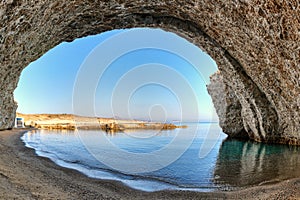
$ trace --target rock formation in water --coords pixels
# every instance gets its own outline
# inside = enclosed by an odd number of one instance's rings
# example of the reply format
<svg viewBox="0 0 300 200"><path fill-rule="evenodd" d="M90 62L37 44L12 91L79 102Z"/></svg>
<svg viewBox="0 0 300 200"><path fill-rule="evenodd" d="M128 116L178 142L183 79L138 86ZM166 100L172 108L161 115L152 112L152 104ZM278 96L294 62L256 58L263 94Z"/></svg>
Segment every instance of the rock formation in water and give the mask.
<svg viewBox="0 0 300 200"><path fill-rule="evenodd" d="M212 76L211 77L211 83L207 87L209 93L213 101L217 114L219 117L219 123L222 128L223 132L227 134L232 137L246 139L248 138L248 134L245 130L243 123L243 119L241 113L242 106L236 97L233 91L228 86L224 84L222 76L219 71Z"/></svg>
<svg viewBox="0 0 300 200"><path fill-rule="evenodd" d="M217 63L220 73L213 78L210 88L224 131L233 137L247 137L257 141L300 144L300 35L300 3L296 0L285 1L249 0L232 1L206 0L198 1L184 0L148 0L144 1L134 0L89 1L85 0L63 1L54 0L46 1L5 0L0 3L0 119L0 129L12 128L16 107L13 97L13 92L17 85L21 71L31 62L37 59L50 49L64 41L71 41L77 38L119 28L146 27L154 27L174 32L190 41L208 53ZM222 99L218 99L213 85L225 92L222 98L227 102L222 104ZM219 83L214 84L214 80Z"/></svg>
<svg viewBox="0 0 300 200"><path fill-rule="evenodd" d="M247 96L240 96L236 89L232 89L229 85L224 82L224 79L220 71L211 76L211 83L207 86L208 91L211 96L220 120L220 125L225 133L234 138L250 139L261 142L274 143L278 143L298 145L300 144L299 130L299 125L293 123L299 119L299 113L291 110L291 114L295 113L296 119L289 118L290 120L286 122L280 116L280 112L287 112L288 107L285 107L282 111L272 105L264 94L257 88L251 88L254 90ZM237 83L236 84L243 87L240 88L243 93L246 89L242 86L244 82ZM293 101L297 101L297 99L290 99Z"/></svg>

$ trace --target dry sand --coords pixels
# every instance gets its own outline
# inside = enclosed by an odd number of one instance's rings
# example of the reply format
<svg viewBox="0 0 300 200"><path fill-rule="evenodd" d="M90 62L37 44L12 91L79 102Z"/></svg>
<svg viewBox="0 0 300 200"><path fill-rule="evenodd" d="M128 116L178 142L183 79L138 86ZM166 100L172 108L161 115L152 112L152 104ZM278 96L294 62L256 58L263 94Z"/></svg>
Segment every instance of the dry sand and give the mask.
<svg viewBox="0 0 300 200"><path fill-rule="evenodd" d="M223 192L205 193L182 191L164 191L151 193L139 191L129 188L118 182L114 181L98 180L90 178L74 170L68 169L58 166L50 160L46 158L38 157L32 149L26 148L20 138L25 130L13 130L11 131L1 131L0 134L0 199L300 199L300 179L294 179L271 185L259 186L231 192Z"/></svg>

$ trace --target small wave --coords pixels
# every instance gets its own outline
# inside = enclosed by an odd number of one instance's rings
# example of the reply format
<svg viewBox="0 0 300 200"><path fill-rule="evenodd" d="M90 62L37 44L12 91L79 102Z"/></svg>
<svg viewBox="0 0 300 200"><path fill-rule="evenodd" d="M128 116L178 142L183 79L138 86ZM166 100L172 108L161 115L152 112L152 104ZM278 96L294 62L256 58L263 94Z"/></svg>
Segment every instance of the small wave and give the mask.
<svg viewBox="0 0 300 200"><path fill-rule="evenodd" d="M94 163L91 165L85 161L80 159L61 156L52 149L47 149L47 147L40 143L34 141L30 141L30 138L26 137L25 134L21 138L27 147L35 149L36 154L39 156L48 158L58 165L67 168L73 169L78 171L84 174L89 177L94 178L108 180L112 180L119 181L132 188L139 190L150 192L165 190L178 190L201 191L212 191L216 189L216 187L205 186L203 187L195 187L192 185L182 185L162 177L152 176L148 174L128 174L106 167L94 166Z"/></svg>
<svg viewBox="0 0 300 200"><path fill-rule="evenodd" d="M45 151L37 151L37 155L48 158L60 166L76 170L82 173L91 178L106 180L112 180L119 181L132 188L148 192L152 192L164 190L176 190L199 191L213 191L216 187L194 187L183 185L174 184L173 182L157 177L152 177L144 175L135 174L135 175L123 173L115 170L104 168L90 166L79 160L66 160L61 158L55 154L51 152Z"/></svg>

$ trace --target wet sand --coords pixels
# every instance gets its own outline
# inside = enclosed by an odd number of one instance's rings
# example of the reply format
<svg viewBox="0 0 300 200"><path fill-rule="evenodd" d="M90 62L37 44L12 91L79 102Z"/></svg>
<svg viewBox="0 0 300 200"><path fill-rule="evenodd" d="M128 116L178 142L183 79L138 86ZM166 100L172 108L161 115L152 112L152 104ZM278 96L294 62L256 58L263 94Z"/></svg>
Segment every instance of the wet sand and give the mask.
<svg viewBox="0 0 300 200"><path fill-rule="evenodd" d="M220 192L206 193L183 191L172 191L148 192L144 192L132 189L116 181L112 181L100 180L89 178L77 171L58 166L47 158L38 157L35 153L33 149L26 148L20 138L25 130L0 131L0 199L300 199L300 179L287 180L279 183L253 187L237 191L227 192Z"/></svg>

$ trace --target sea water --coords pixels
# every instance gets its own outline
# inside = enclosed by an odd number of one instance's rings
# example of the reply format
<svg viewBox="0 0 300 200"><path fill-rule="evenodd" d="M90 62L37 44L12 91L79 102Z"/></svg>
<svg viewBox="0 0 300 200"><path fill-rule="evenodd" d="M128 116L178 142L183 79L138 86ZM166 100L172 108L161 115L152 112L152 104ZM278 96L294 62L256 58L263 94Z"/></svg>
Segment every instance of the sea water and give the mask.
<svg viewBox="0 0 300 200"><path fill-rule="evenodd" d="M190 190L203 191L228 190L262 184L266 184L300 176L300 163L299 148L282 145L270 145L246 141L228 139L216 123L189 123L188 128L171 130L144 130L140 129L121 132L105 132L101 130L58 131L52 130L36 130L25 133L22 138L26 146L34 149L39 156L47 157L60 166L77 170L90 177L95 178L120 181L133 188L145 191L174 190ZM134 155L145 155L146 163L135 162ZM164 149L168 149L168 155L159 155ZM122 152L133 156L124 158ZM171 159L171 163L166 164L165 159ZM111 165L106 160L113 161ZM180 156L174 157L181 151ZM153 157L147 155L158 155ZM157 163L161 163L158 168Z"/></svg>

